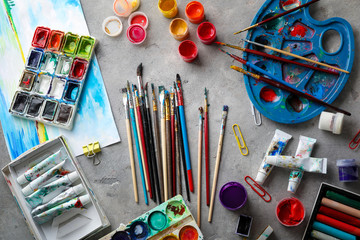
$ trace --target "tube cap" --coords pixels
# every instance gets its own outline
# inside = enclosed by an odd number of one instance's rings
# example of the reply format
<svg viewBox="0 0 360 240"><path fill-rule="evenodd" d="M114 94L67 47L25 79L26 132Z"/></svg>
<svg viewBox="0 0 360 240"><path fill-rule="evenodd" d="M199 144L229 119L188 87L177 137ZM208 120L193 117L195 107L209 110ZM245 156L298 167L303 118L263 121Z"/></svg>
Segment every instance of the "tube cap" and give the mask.
<svg viewBox="0 0 360 240"><path fill-rule="evenodd" d="M79 177L78 173L75 171L73 172L72 172L66 175L70 181L72 183L76 181Z"/></svg>
<svg viewBox="0 0 360 240"><path fill-rule="evenodd" d="M34 192L34 190L29 186L31 185L27 185L26 187L22 189L22 193L26 196L27 196Z"/></svg>
<svg viewBox="0 0 360 240"><path fill-rule="evenodd" d="M342 113L336 113L336 116L332 132L335 134L341 134L344 120L344 116L346 116Z"/></svg>
<svg viewBox="0 0 360 240"><path fill-rule="evenodd" d="M288 187L287 191L291 193L295 194L299 185L300 184L296 181L289 181L288 186Z"/></svg>
<svg viewBox="0 0 360 240"><path fill-rule="evenodd" d="M258 184L262 185L265 181L267 177L267 176L266 174L262 172L258 172L255 180Z"/></svg>
<svg viewBox="0 0 360 240"><path fill-rule="evenodd" d="M17 182L21 185L22 185L29 182L25 177L25 175L23 174L17 178Z"/></svg>
<svg viewBox="0 0 360 240"><path fill-rule="evenodd" d="M85 189L82 184L80 184L75 186L74 185L73 190L77 196L78 195L81 194Z"/></svg>
<svg viewBox="0 0 360 240"><path fill-rule="evenodd" d="M82 196L79 197L79 199L81 203L83 206L89 203L90 203L91 199L90 201L90 197L87 193L86 195Z"/></svg>

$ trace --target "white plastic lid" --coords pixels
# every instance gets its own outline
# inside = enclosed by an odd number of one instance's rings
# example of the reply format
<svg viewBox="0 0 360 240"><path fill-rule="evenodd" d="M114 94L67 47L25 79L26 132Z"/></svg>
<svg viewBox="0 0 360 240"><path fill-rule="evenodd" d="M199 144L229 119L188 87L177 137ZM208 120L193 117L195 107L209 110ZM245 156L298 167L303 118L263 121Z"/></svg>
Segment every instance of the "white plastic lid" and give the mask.
<svg viewBox="0 0 360 240"><path fill-rule="evenodd" d="M319 125L319 129L328 131L332 131L331 124L333 117L335 117L335 114L323 111L320 116Z"/></svg>
<svg viewBox="0 0 360 240"><path fill-rule="evenodd" d="M341 134L344 120L344 114L342 113L336 113L335 120L333 128L333 133L336 134Z"/></svg>
<svg viewBox="0 0 360 240"><path fill-rule="evenodd" d="M288 184L288 188L287 191L291 193L295 194L299 185L299 182L295 181L291 181L291 179Z"/></svg>
<svg viewBox="0 0 360 240"><path fill-rule="evenodd" d="M23 174L17 178L17 182L21 185L22 185L29 182L25 177L25 175Z"/></svg>
<svg viewBox="0 0 360 240"><path fill-rule="evenodd" d="M73 189L76 195L78 195L82 193L85 189L82 184L81 184L74 186Z"/></svg>
<svg viewBox="0 0 360 240"><path fill-rule="evenodd" d="M87 193L86 195L82 196L79 197L80 201L81 202L83 206L89 203L90 203L90 197Z"/></svg>
<svg viewBox="0 0 360 240"><path fill-rule="evenodd" d="M355 159L344 159L340 160L337 160L336 166L341 167L352 167L356 166L356 164Z"/></svg>
<svg viewBox="0 0 360 240"><path fill-rule="evenodd" d="M104 20L102 24L102 28L105 34L106 34L109 36L114 37L120 35L122 31L123 27L123 25L121 21L118 17L114 16L110 16L105 19Z"/></svg>
<svg viewBox="0 0 360 240"><path fill-rule="evenodd" d="M26 187L22 189L22 193L26 196L25 197L29 195L35 191L29 186L31 185L27 185Z"/></svg>
<svg viewBox="0 0 360 240"><path fill-rule="evenodd" d="M262 185L266 179L267 175L266 174L262 172L258 172L256 177L255 180L258 184Z"/></svg>
<svg viewBox="0 0 360 240"><path fill-rule="evenodd" d="M79 177L79 176L75 170L74 172L72 172L66 175L70 181L72 183L76 181Z"/></svg>

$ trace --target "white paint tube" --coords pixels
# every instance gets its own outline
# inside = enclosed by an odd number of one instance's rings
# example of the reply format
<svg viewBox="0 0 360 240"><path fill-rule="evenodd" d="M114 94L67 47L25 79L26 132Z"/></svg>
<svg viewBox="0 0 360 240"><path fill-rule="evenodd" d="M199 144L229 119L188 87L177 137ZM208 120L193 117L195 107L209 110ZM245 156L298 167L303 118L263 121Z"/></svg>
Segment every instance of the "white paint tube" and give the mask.
<svg viewBox="0 0 360 240"><path fill-rule="evenodd" d="M305 158L289 156L284 156L278 155L276 156L266 156L266 162L274 166L296 170L315 173L319 173L326 174L327 170L327 158L315 158L307 157Z"/></svg>
<svg viewBox="0 0 360 240"><path fill-rule="evenodd" d="M310 157L311 154L313 150L313 148L317 140L316 139L304 136L300 136L299 139L299 143L296 152L295 156L298 157ZM290 172L289 181L287 191L295 194L297 190L303 176L303 171L295 170L294 170Z"/></svg>
<svg viewBox="0 0 360 240"><path fill-rule="evenodd" d="M80 184L70 188L64 192L60 194L51 200L47 203L39 206L32 210L31 214L34 216L35 216L50 209L54 207L70 200L78 196L85 190L82 184Z"/></svg>
<svg viewBox="0 0 360 240"><path fill-rule="evenodd" d="M275 134L267 150L264 158L259 168L257 175L255 179L256 182L261 185L263 184L273 168L273 166L267 163L266 164L265 157L269 155L271 156L276 155L282 154L281 153L286 146L288 142L292 137L292 136L278 129L276 129Z"/></svg>

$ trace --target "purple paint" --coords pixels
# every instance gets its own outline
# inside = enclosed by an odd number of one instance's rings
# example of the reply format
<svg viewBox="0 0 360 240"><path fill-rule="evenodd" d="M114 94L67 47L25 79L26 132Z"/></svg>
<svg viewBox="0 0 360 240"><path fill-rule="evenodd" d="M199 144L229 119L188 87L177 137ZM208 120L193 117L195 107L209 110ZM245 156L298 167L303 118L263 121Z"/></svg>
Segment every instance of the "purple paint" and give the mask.
<svg viewBox="0 0 360 240"><path fill-rule="evenodd" d="M244 186L237 182L229 182L222 186L219 194L219 198L221 203L226 209L233 210L237 210L244 206L247 200L247 192Z"/></svg>
<svg viewBox="0 0 360 240"><path fill-rule="evenodd" d="M356 164L356 163L355 159L345 159L341 160L337 160L337 164L339 172L339 181L344 182L354 182L358 181L358 167Z"/></svg>

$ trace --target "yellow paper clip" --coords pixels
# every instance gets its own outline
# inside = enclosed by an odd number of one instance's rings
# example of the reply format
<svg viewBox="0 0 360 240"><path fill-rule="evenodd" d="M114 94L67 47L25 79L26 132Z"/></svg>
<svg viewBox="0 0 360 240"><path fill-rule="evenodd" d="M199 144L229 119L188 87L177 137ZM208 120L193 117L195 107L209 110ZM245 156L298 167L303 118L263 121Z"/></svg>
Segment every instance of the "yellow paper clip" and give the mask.
<svg viewBox="0 0 360 240"><path fill-rule="evenodd" d="M239 124L235 124L231 127L233 128L234 135L237 141L239 148L240 151L243 156L244 156L248 155L249 151L242 134L239 126L237 125ZM239 132L240 138L241 136L242 143L241 143L237 134L236 135L236 131L235 126L236 126ZM243 150L246 149L246 151L244 154ZM243 146L242 144L243 142Z"/></svg>
<svg viewBox="0 0 360 240"><path fill-rule="evenodd" d="M83 151L85 156L89 158L93 158L93 165L99 165L101 161L99 160L101 159L97 159L97 162L95 157L97 153L101 152L100 146L99 142L94 142L87 145L83 146Z"/></svg>

